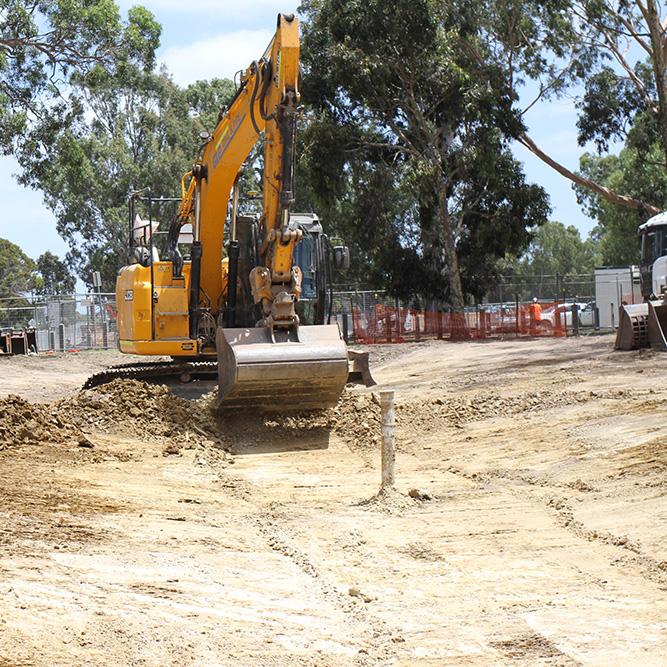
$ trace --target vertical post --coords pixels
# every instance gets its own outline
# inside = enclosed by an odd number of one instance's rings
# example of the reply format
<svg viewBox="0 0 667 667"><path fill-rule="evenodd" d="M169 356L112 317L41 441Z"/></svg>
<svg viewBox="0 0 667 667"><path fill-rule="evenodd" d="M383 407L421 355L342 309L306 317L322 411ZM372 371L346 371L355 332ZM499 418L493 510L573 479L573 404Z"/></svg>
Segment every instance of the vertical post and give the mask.
<svg viewBox="0 0 667 667"><path fill-rule="evenodd" d="M97 327L95 313L95 305L93 295L89 293L90 305L90 309L92 324L92 338L90 347L97 349Z"/></svg>
<svg viewBox="0 0 667 667"><path fill-rule="evenodd" d="M240 252L239 242L236 240L230 240L228 244L228 270L227 293L227 305L228 309L225 323L227 328L234 328L236 324L237 295L238 267Z"/></svg>
<svg viewBox="0 0 667 667"><path fill-rule="evenodd" d="M382 420L381 432L382 438L382 477L381 490L392 488L395 482L395 428L394 405L394 390L385 390L379 392L381 406Z"/></svg>

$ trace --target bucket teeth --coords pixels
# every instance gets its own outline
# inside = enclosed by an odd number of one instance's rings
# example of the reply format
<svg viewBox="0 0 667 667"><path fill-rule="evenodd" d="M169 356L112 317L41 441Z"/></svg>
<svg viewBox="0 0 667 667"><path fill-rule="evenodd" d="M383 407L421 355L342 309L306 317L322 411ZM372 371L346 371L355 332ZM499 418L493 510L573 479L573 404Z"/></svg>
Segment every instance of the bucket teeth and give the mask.
<svg viewBox="0 0 667 667"><path fill-rule="evenodd" d="M647 329L648 319L648 304L623 305L619 309L619 324L614 348L620 350L631 350L649 346Z"/></svg>

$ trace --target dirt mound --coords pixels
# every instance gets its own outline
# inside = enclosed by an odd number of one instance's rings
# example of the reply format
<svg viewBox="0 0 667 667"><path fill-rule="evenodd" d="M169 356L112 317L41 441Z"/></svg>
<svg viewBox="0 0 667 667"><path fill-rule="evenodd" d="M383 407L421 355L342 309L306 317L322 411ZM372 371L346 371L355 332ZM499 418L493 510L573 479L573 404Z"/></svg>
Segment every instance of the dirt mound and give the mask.
<svg viewBox="0 0 667 667"><path fill-rule="evenodd" d="M264 439L268 428L272 435L293 438L315 433L319 429L333 432L364 457L381 446L381 408L376 394L359 394L347 389L335 407L327 410L278 416L257 414L227 415L218 413L215 408L215 391L194 402L174 396L168 387L135 380L117 379L110 383L79 392L75 396L47 404L31 403L14 394L0 400L0 448L21 444L77 442L85 447L87 433L106 433L150 440L175 438L194 443L209 442L227 450L240 442ZM511 395L482 391L466 395L396 403L395 416L398 431L424 431L484 420L496 415L507 416L587 402L591 397L590 392L562 390L558 391L534 391ZM594 393L597 399L625 399L628 391L608 390ZM399 438L396 449L402 449Z"/></svg>
<svg viewBox="0 0 667 667"><path fill-rule="evenodd" d="M33 404L16 395L10 395L0 401L0 449L17 444L35 444L43 441L62 442L70 439L73 435L71 427L59 417L56 411L52 411L50 404Z"/></svg>
<svg viewBox="0 0 667 667"><path fill-rule="evenodd" d="M350 446L355 449L368 450L379 446L381 438L381 411L378 398L373 394L356 394L349 390L345 390L341 396L337 405L330 409L311 412L295 413L290 415L268 418L264 421L269 424L273 424L283 429L290 429L296 432L305 432L315 429L325 429L333 432Z"/></svg>
<svg viewBox="0 0 667 667"><path fill-rule="evenodd" d="M254 414L246 415L226 415L215 411L215 391L194 402L174 396L167 387L135 380L117 379L110 383L79 392L75 396L50 403L31 403L14 394L0 401L0 448L24 444L73 442L86 446L86 434L105 433L145 439L184 438L191 442L211 441L215 445L226 449L256 431L261 433L269 429L275 432L289 433L293 437L323 429L332 431L355 448L368 449L380 444L380 408L376 397L345 392L336 407L323 411L299 413L283 416Z"/></svg>
<svg viewBox="0 0 667 667"><path fill-rule="evenodd" d="M224 445L222 424L213 412L210 401L191 402L174 396L167 387L133 380L115 380L108 384L80 392L75 396L48 404L30 403L14 394L0 401L0 448L14 445L47 442L58 444L73 441L85 446L87 433L101 433L124 434L145 439L181 437L192 442L212 441L215 445Z"/></svg>

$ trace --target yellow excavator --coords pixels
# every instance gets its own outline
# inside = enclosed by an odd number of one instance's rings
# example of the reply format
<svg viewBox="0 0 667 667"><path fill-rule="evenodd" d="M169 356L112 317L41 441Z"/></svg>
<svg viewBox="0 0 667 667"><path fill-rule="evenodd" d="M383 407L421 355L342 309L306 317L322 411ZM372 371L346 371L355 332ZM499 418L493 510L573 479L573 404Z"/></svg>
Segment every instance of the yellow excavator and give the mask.
<svg viewBox="0 0 667 667"><path fill-rule="evenodd" d="M295 135L299 98L299 34L296 16L278 15L277 31L261 59L252 63L242 76L238 90L228 106L221 111L215 131L200 133L201 145L192 170L182 178L182 194L170 223L166 244L168 259L158 259L157 222L153 219L150 193L143 191L131 196L130 217L131 263L120 270L116 288L119 347L123 353L169 356L170 362L116 368L87 383L89 387L117 376L149 378L178 375L183 379L217 371L220 408L281 411L324 408L335 404L350 376L372 385L366 355L349 354L337 324L325 323L331 319L330 285L327 313L327 282L332 270L349 268L349 251L342 243L334 247L323 233L319 220L312 214L293 214ZM239 215L240 183L243 165L263 131L265 138L261 217ZM149 199L147 220L134 212L134 205Z"/></svg>

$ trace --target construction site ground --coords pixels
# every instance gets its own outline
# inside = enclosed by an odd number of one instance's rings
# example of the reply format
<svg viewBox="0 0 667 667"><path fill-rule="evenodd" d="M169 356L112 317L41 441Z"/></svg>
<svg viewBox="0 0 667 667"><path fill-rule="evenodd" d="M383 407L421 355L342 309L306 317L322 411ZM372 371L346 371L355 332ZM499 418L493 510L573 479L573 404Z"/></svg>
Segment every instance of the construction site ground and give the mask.
<svg viewBox="0 0 667 667"><path fill-rule="evenodd" d="M129 360L112 351L0 358L0 667L153 666L478 666L667 665L667 409L667 355L650 351L614 352L611 335L575 338L421 343L371 347L371 364L378 388L348 388L337 407L318 415L221 417L214 412L212 394L186 400L163 388L125 380L83 392L79 389L91 372ZM379 389L396 391L396 486L381 494Z"/></svg>

